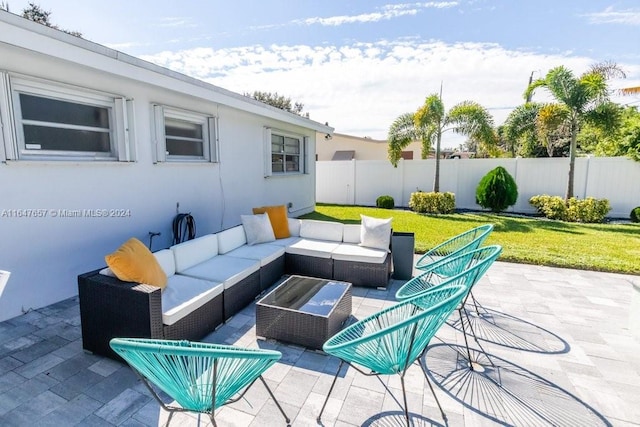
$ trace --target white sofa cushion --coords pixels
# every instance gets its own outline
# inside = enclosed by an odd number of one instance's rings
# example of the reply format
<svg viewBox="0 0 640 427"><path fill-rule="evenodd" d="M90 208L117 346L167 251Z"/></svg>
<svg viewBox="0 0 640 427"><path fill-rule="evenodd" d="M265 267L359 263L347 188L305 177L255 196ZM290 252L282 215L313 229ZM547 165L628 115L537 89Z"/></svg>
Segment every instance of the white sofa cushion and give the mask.
<svg viewBox="0 0 640 427"><path fill-rule="evenodd" d="M342 223L326 221L313 220L301 219L300 233L300 237L307 239L311 239L338 242L342 242L343 236L343 225Z"/></svg>
<svg viewBox="0 0 640 427"><path fill-rule="evenodd" d="M288 238L278 239L272 242L267 243L270 245L276 245L285 248L298 242L301 238L297 236L292 236Z"/></svg>
<svg viewBox="0 0 640 427"><path fill-rule="evenodd" d="M173 252L175 260L175 269L177 273L179 273L218 255L218 242L216 234L210 234L175 245L170 248Z"/></svg>
<svg viewBox="0 0 640 427"><path fill-rule="evenodd" d="M392 218L384 219L375 218L361 215L361 228L360 245L362 246L379 249L384 249L388 250L389 248L391 236L391 224Z"/></svg>
<svg viewBox="0 0 640 427"><path fill-rule="evenodd" d="M286 253L323 258L331 258L332 252L341 244L337 242L319 240L305 239L303 238L295 243L285 248Z"/></svg>
<svg viewBox="0 0 640 427"><path fill-rule="evenodd" d="M219 255L185 270L181 271L180 274L192 277L223 283L225 289L229 288L260 269L260 261L250 259L233 257L226 255Z"/></svg>
<svg viewBox="0 0 640 427"><path fill-rule="evenodd" d="M357 224L345 224L343 230L343 242L348 243L354 243L359 244L361 235L361 225Z"/></svg>
<svg viewBox="0 0 640 427"><path fill-rule="evenodd" d="M174 275L176 270L175 261L174 255L172 250L168 249L164 249L154 253L155 257L162 269L165 273L168 278Z"/></svg>
<svg viewBox="0 0 640 427"><path fill-rule="evenodd" d="M389 253L385 250L365 247L352 243L342 243L332 252L331 256L334 260L349 261L380 264L384 262Z"/></svg>
<svg viewBox="0 0 640 427"><path fill-rule="evenodd" d="M244 228L242 225L238 225L238 226L222 231L216 234L218 241L218 254L224 254L234 250L235 249L247 244Z"/></svg>
<svg viewBox="0 0 640 427"><path fill-rule="evenodd" d="M299 237L300 235L301 220L296 218L288 218L289 231L291 236Z"/></svg>
<svg viewBox="0 0 640 427"><path fill-rule="evenodd" d="M171 325L204 305L223 292L223 284L204 280L178 274L168 277L167 285L163 291L161 296L163 311L163 323L167 325Z"/></svg>
<svg viewBox="0 0 640 427"><path fill-rule="evenodd" d="M251 215L241 215L242 224L245 232L247 243L249 245L254 245L254 244L270 242L276 240L272 226L267 213Z"/></svg>
<svg viewBox="0 0 640 427"><path fill-rule="evenodd" d="M250 259L255 260L259 260L261 266L264 266L285 254L285 250L283 246L269 244L265 243L251 246L245 245L226 253L227 256Z"/></svg>

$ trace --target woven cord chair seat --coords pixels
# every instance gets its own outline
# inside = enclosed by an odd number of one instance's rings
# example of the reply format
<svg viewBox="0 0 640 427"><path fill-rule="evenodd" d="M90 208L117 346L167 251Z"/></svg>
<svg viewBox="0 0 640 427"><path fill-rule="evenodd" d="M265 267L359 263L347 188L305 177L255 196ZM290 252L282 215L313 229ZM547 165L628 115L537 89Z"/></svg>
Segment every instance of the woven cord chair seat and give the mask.
<svg viewBox="0 0 640 427"><path fill-rule="evenodd" d="M218 408L233 401L233 397L244 391L281 357L281 353L273 350L249 349L231 346L206 343L130 338L114 338L110 343L111 347L145 380L155 385L179 404L185 410L210 414L213 420L213 412ZM168 407L163 404L167 410L176 409Z"/></svg>
<svg viewBox="0 0 640 427"><path fill-rule="evenodd" d="M400 374L404 399L405 417L409 426L409 419L404 382L404 376L406 371L424 351L428 343L466 294L466 288L462 285L453 285L449 286L441 286L378 312L344 329L329 339L322 348L325 352L341 359L340 367L345 363L361 366L372 371L372 375L381 375ZM339 368L318 417L319 422L341 368ZM446 418L438 401L442 416ZM429 382L430 389L434 390Z"/></svg>
<svg viewBox="0 0 640 427"><path fill-rule="evenodd" d="M462 271L456 269L456 264L450 264L442 265L450 258L465 252L477 249L482 245L493 229L493 224L487 224L468 230L447 240L428 251L417 261L415 267L420 270L433 269L440 264L442 266L437 270L441 275L452 276L460 273Z"/></svg>

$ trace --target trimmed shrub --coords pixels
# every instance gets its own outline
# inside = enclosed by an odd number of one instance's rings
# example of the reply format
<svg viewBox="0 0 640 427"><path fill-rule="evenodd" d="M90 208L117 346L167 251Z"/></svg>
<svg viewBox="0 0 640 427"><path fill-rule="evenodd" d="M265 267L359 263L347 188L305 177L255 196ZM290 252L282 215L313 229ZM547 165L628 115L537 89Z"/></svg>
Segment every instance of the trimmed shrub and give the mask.
<svg viewBox="0 0 640 427"><path fill-rule="evenodd" d="M632 222L636 222L634 223L640 222L640 206L633 208L630 214L630 218Z"/></svg>
<svg viewBox="0 0 640 427"><path fill-rule="evenodd" d="M565 221L568 217L567 212L567 206L565 203L564 199L558 196L551 196L544 194L546 195L538 195L530 198L529 203L533 206L546 218Z"/></svg>
<svg viewBox="0 0 640 427"><path fill-rule="evenodd" d="M455 209L455 195L450 192L431 192L427 193L418 191L411 194L409 202L409 208L414 211L420 213L445 214L453 213Z"/></svg>
<svg viewBox="0 0 640 427"><path fill-rule="evenodd" d="M480 181L476 190L476 203L484 208L488 208L495 212L500 212L515 204L518 196L517 184L511 175L503 167L499 166L488 172Z"/></svg>
<svg viewBox="0 0 640 427"><path fill-rule="evenodd" d="M392 196L386 195L382 195L376 199L376 207L378 208L389 209L393 209L395 206L394 200Z"/></svg>
<svg viewBox="0 0 640 427"><path fill-rule="evenodd" d="M590 197L582 200L575 198L570 198L567 203L559 196L540 195L534 196L528 202L547 218L571 222L594 223L602 222L611 208L609 201L606 199L597 199Z"/></svg>

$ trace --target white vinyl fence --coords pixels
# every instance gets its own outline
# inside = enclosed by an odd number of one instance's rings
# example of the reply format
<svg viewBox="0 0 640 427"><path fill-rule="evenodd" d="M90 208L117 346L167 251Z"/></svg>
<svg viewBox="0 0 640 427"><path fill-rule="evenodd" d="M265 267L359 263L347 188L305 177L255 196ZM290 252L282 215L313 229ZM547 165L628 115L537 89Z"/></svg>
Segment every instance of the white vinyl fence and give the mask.
<svg viewBox="0 0 640 427"><path fill-rule="evenodd" d="M316 161L316 202L350 205L375 206L376 198L382 195L389 195L394 198L396 206L407 207L411 193L420 190L428 192L433 190L435 160L401 160L396 169L387 160ZM489 170L502 165L516 180L519 195L517 202L509 211L523 213L534 213L535 209L527 202L532 196L542 194L564 196L566 192L569 158L501 158L497 159L448 159L440 161L440 192L454 192L457 209L482 209L475 202L475 191L480 180ZM579 198L591 197L609 199L612 209L608 216L616 218L628 218L631 210L640 204L640 164L624 157L576 157L574 195Z"/></svg>

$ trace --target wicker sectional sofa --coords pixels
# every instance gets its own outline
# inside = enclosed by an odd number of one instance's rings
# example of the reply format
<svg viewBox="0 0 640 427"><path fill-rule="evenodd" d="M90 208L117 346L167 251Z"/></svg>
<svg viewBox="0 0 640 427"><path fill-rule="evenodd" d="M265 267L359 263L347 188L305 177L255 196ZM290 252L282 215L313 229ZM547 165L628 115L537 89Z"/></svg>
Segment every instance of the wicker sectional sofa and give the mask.
<svg viewBox="0 0 640 427"><path fill-rule="evenodd" d="M107 268L78 275L78 281L83 347L87 351L118 359L109 346L112 337L134 337L199 340L246 306L286 274L294 274L348 281L357 286L386 287L391 274L391 254L389 250L373 249L359 245L361 225L345 225L333 222L288 218L291 237L248 246L244 229L242 225L213 234L203 236L154 253L156 259L168 277L165 290L150 285L120 281Z"/></svg>

